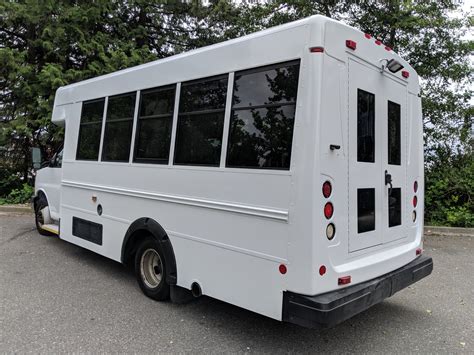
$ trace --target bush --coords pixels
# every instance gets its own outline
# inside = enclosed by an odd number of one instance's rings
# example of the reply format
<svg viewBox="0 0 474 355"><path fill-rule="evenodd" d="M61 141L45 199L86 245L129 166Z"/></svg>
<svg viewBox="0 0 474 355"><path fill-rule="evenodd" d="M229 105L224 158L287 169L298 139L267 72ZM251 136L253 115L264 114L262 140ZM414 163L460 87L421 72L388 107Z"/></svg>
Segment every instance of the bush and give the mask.
<svg viewBox="0 0 474 355"><path fill-rule="evenodd" d="M444 225L460 227L474 227L474 159L471 152L453 154L449 151L445 156L441 156L439 160L434 164L426 169L425 214L425 220L427 224L436 225Z"/></svg>
<svg viewBox="0 0 474 355"><path fill-rule="evenodd" d="M34 193L34 188L31 186L25 183L26 184L23 184L21 189L13 189L6 197L2 198L0 198L0 204L16 204L25 203L29 202Z"/></svg>
<svg viewBox="0 0 474 355"><path fill-rule="evenodd" d="M20 179L17 174L16 174L10 169L4 166L0 165L0 198L4 198L9 195L10 192L15 189L19 189L22 187L22 183Z"/></svg>

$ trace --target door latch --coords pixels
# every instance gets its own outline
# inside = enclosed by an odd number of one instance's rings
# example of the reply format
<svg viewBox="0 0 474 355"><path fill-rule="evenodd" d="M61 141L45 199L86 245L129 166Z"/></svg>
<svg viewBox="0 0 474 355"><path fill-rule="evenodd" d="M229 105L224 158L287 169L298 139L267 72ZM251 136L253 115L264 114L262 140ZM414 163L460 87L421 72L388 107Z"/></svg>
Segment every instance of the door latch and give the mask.
<svg viewBox="0 0 474 355"><path fill-rule="evenodd" d="M387 172L389 171L385 170L385 185L389 185L389 190L388 192L390 197L391 195L393 186L392 185L392 175Z"/></svg>

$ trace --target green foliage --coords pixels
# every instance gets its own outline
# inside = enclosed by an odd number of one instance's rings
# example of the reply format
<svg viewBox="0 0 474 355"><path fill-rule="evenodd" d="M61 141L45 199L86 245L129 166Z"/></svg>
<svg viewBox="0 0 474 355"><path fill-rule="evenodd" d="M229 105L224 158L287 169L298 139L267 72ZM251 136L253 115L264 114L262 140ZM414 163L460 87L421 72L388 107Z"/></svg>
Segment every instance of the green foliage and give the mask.
<svg viewBox="0 0 474 355"><path fill-rule="evenodd" d="M0 170L0 198L3 197L7 196L12 190L21 187L21 182L17 174L13 171L9 169L5 168Z"/></svg>
<svg viewBox="0 0 474 355"><path fill-rule="evenodd" d="M30 202L30 200L34 193L34 189L30 185L25 183L26 184L23 184L21 188L16 189L16 188L11 191L6 197L2 198L0 198L0 205L5 204L19 204L26 203Z"/></svg>
<svg viewBox="0 0 474 355"><path fill-rule="evenodd" d="M473 147L472 64L469 56L474 50L473 41L464 38L465 31L472 29L473 13L460 13L462 3L456 0L434 1L362 1L352 2L328 0L279 0L257 4L236 6L228 0L212 0L209 6L203 6L200 1L121 0L111 1L101 0L85 2L20 0L0 2L0 147L4 147L0 156L0 196L10 189L18 189L19 181L25 182L31 180L30 159L30 147L39 146L44 153L61 145L63 130L50 122L55 90L61 86L250 33L262 29L316 14L321 14L345 22L377 37L403 56L421 76L425 137L426 183L426 215L428 223L459 225L472 225L472 176Z"/></svg>
<svg viewBox="0 0 474 355"><path fill-rule="evenodd" d="M474 159L472 159L472 151L470 153L463 153L459 152L455 154L445 151L440 157L439 161L428 167L426 174L425 205L425 219L428 224L439 225L446 225L466 227L474 227Z"/></svg>

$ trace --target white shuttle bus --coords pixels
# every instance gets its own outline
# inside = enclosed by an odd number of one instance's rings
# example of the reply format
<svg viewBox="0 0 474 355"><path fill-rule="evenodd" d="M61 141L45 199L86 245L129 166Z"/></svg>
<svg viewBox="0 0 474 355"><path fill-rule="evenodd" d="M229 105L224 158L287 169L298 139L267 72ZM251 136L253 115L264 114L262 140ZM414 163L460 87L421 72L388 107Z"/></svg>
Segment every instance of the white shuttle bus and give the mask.
<svg viewBox="0 0 474 355"><path fill-rule="evenodd" d="M63 87L56 92L52 121L65 127L64 148L37 175L34 201L38 229L117 261L134 267L139 286L147 296L157 300L185 301L193 296L206 295L276 319L309 327L334 326L432 273L432 259L422 254L424 180L421 100L418 76L412 67L383 43L351 27L322 16L315 16L239 38Z"/></svg>

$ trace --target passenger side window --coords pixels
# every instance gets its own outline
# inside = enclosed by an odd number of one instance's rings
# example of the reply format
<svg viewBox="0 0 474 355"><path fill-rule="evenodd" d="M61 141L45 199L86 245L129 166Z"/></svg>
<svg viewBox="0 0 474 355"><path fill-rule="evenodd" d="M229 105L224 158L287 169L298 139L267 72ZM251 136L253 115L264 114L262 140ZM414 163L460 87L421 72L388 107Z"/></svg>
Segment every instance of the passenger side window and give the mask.
<svg viewBox="0 0 474 355"><path fill-rule="evenodd" d="M98 159L103 117L105 98L88 101L82 103L81 118L79 130L78 145L76 153L76 160L92 160L97 161Z"/></svg>
<svg viewBox="0 0 474 355"><path fill-rule="evenodd" d="M175 149L174 164L181 165L219 166L221 150L228 78L227 74L222 76L207 78L195 81L182 83L181 87Z"/></svg>
<svg viewBox="0 0 474 355"><path fill-rule="evenodd" d="M140 103L139 118L138 116L134 161L141 163L148 163L167 164L169 159L170 145L172 128L173 112L175 101L175 86L168 87L157 88L141 92Z"/></svg>
<svg viewBox="0 0 474 355"><path fill-rule="evenodd" d="M291 152L296 105L300 60L238 72L234 75L233 100L226 163L226 167L274 169L288 170L290 168Z"/></svg>
<svg viewBox="0 0 474 355"><path fill-rule="evenodd" d="M109 161L128 162L129 160L134 111L135 107L136 92L109 97L107 111L103 145L102 158L103 161Z"/></svg>

